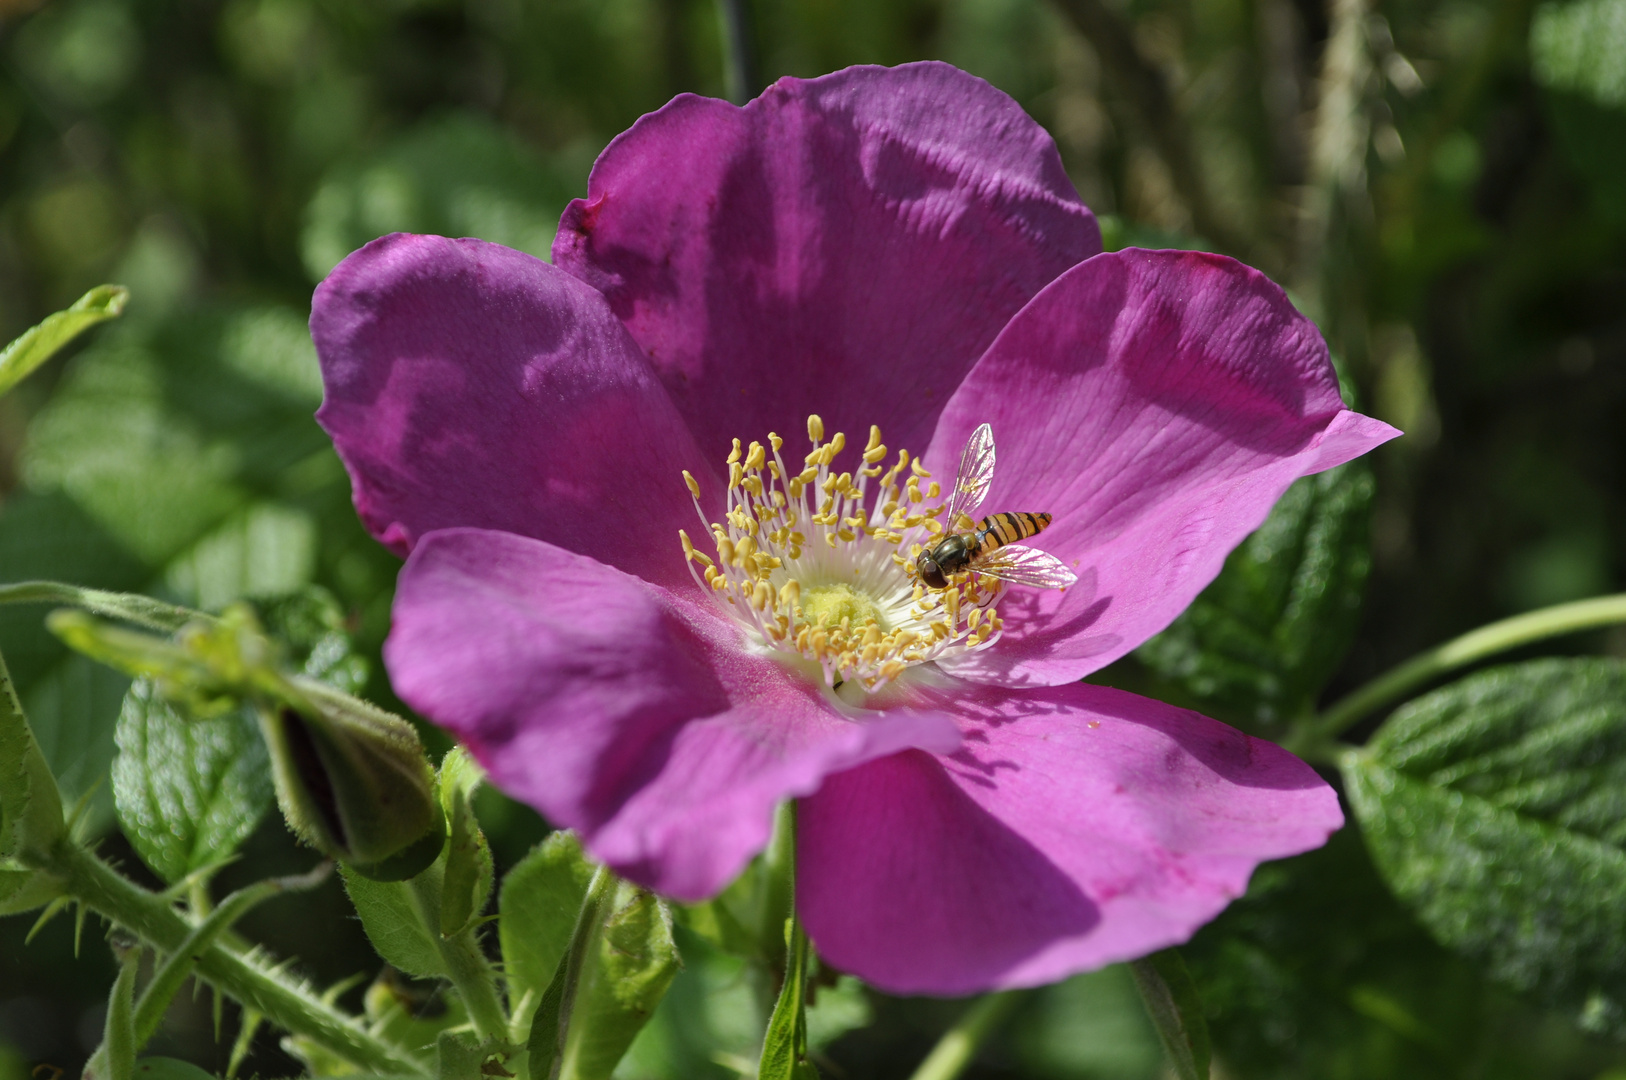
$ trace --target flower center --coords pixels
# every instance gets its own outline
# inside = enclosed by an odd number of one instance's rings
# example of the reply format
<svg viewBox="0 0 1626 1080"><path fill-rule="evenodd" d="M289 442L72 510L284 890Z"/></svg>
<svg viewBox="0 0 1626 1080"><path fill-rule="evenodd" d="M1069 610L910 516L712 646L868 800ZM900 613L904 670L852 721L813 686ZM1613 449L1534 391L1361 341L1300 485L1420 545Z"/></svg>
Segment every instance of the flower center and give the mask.
<svg viewBox="0 0 1626 1080"><path fill-rule="evenodd" d="M797 471L786 466L782 437L770 432L767 445L735 441L730 456L726 511L723 522L700 521L712 536L715 558L700 551L682 529L679 536L696 582L710 589L763 649L817 664L831 688L853 683L872 693L894 680L910 667L988 646L999 636L1001 623L994 607L1004 588L995 580L969 573L943 589L928 589L919 579L914 560L944 533L942 486L904 449L889 468L879 427L873 427L854 471L841 472L833 464L847 444L842 432L825 441L823 421L816 414L807 421L811 448ZM684 477L699 510L700 484L686 471Z"/></svg>

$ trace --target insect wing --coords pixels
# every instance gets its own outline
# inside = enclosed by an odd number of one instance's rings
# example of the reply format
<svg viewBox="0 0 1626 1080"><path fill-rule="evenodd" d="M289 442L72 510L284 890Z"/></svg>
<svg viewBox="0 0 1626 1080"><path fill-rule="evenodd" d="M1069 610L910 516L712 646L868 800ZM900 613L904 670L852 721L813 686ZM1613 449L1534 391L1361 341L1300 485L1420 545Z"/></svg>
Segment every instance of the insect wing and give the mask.
<svg viewBox="0 0 1626 1080"><path fill-rule="evenodd" d="M963 449L955 484L946 517L941 519L949 529L961 528L959 518L972 516L983 501L991 484L995 462L995 447L990 425L984 423L974 431Z"/></svg>
<svg viewBox="0 0 1626 1080"><path fill-rule="evenodd" d="M1077 575L1053 555L1037 549L1020 545L1006 545L985 557L974 560L970 568L976 573L1014 584L1043 588L1064 588L1076 583Z"/></svg>

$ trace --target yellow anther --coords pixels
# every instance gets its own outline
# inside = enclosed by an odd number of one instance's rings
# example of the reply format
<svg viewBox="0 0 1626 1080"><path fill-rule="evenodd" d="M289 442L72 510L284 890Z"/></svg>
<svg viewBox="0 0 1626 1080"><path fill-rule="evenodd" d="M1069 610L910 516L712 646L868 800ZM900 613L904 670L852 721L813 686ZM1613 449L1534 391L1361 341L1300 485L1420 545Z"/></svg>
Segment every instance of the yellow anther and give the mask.
<svg viewBox="0 0 1626 1080"><path fill-rule="evenodd" d="M741 439L736 438L732 440L732 449L726 460L728 464L732 465L740 460L742 453Z"/></svg>
<svg viewBox="0 0 1626 1080"><path fill-rule="evenodd" d="M823 441L824 433L824 424L821 417L816 414L808 416L807 429L810 440L816 445Z"/></svg>
<svg viewBox="0 0 1626 1080"><path fill-rule="evenodd" d="M700 497L701 491L699 483L692 475L689 471L685 470L682 473L684 480L693 497L697 499Z"/></svg>
<svg viewBox="0 0 1626 1080"><path fill-rule="evenodd" d="M921 466L918 459L912 459L909 464L910 469L914 476L922 478L930 478L932 474L927 470Z"/></svg>
<svg viewBox="0 0 1626 1080"><path fill-rule="evenodd" d="M840 453L845 446L846 442L846 438L844 432L837 432L832 439L830 443L831 451L831 458Z"/></svg>
<svg viewBox="0 0 1626 1080"><path fill-rule="evenodd" d="M882 664L879 673L880 679L884 682L889 682L895 679L906 669L907 665L901 660L893 659Z"/></svg>
<svg viewBox="0 0 1626 1080"><path fill-rule="evenodd" d="M800 597L801 587L800 581L796 579L791 579L782 586L779 593L779 602L781 607L789 607L795 604Z"/></svg>
<svg viewBox="0 0 1626 1080"><path fill-rule="evenodd" d="M942 488L940 483L934 480L928 485L927 492L928 498L936 500L942 496Z"/></svg>
<svg viewBox="0 0 1626 1080"><path fill-rule="evenodd" d="M735 560L735 546L733 541L725 535L716 537L716 545L718 553L719 561L725 564L732 564Z"/></svg>
<svg viewBox="0 0 1626 1080"><path fill-rule="evenodd" d="M981 623L985 613L983 609L979 607L975 607L968 613L966 621L968 629L975 631Z"/></svg>
<svg viewBox="0 0 1626 1080"><path fill-rule="evenodd" d="M744 463L747 471L761 470L766 462L766 450L760 443L752 441Z"/></svg>
<svg viewBox="0 0 1626 1080"><path fill-rule="evenodd" d="M728 484L730 490L737 488L740 484L743 478L744 472L740 464L736 461L730 463L729 483Z"/></svg>
<svg viewBox="0 0 1626 1080"><path fill-rule="evenodd" d="M866 453L881 445L881 431L877 425L872 425L870 429L869 437L865 447Z"/></svg>
<svg viewBox="0 0 1626 1080"><path fill-rule="evenodd" d="M774 452L779 452L783 445L783 439L774 432L770 432L768 438Z"/></svg>
<svg viewBox="0 0 1626 1080"><path fill-rule="evenodd" d="M766 582L759 581L752 593L751 601L753 608L759 611L766 609L772 601L773 592Z"/></svg>

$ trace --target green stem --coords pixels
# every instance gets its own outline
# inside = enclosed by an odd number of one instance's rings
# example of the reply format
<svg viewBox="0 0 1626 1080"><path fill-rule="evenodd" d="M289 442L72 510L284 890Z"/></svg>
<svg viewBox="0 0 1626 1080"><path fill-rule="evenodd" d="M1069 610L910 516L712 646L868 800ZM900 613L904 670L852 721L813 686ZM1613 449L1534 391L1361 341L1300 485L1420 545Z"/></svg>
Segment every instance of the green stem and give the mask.
<svg viewBox="0 0 1626 1080"><path fill-rule="evenodd" d="M233 893L219 907L208 910L207 891L199 878L194 880L192 909L195 917L201 917L179 949L165 957L156 970L136 1005L134 1023L136 1053L140 1051L156 1032L171 1001L192 971L199 957L217 940L221 939L235 922L261 902L291 889L308 889L320 884L330 874L332 863L323 863L312 872L302 876L263 880Z"/></svg>
<svg viewBox="0 0 1626 1080"><path fill-rule="evenodd" d="M424 1075L428 1066L407 1050L383 1041L309 991L252 956L236 954L216 942L198 956L196 969L198 976L282 1028L309 1039L367 1072ZM64 878L67 892L90 908L169 954L180 950L196 929L167 900L128 881L94 855L75 844L66 842L58 844L43 868Z"/></svg>
<svg viewBox="0 0 1626 1080"><path fill-rule="evenodd" d="M571 940L537 1009L528 1043L528 1065L530 1080L555 1080L569 1073L567 1065L572 1049L570 1042L572 1016L581 981L605 919L606 909L614 896L619 880L606 866L599 865L589 883L572 934Z"/></svg>
<svg viewBox="0 0 1626 1080"><path fill-rule="evenodd" d="M1008 991L983 997L976 1001L940 1039L931 1052L912 1075L911 1080L955 1080L970 1063L981 1046L1008 1017L1024 995L1022 991Z"/></svg>
<svg viewBox="0 0 1626 1080"><path fill-rule="evenodd" d="M783 941L785 922L791 916L794 899L796 844L796 806L794 800L785 800L776 809L770 843L763 855L762 909L760 913L759 934L771 954L778 951L772 946Z"/></svg>
<svg viewBox="0 0 1626 1080"><path fill-rule="evenodd" d="M409 882L421 922L429 935L436 943L446 967L446 973L468 1010L469 1016L479 1038L504 1043L508 1041L509 1027L491 967L479 945L476 929L467 929L449 938L441 935L439 914L443 890L441 875L437 872L419 874Z"/></svg>
<svg viewBox="0 0 1626 1080"><path fill-rule="evenodd" d="M1626 594L1617 594L1545 608L1486 625L1430 650L1388 672L1340 700L1309 725L1306 734L1298 740L1310 748L1325 742L1373 713L1400 700L1443 674L1526 644L1579 631L1626 622Z"/></svg>
<svg viewBox="0 0 1626 1080"><path fill-rule="evenodd" d="M47 603L79 608L100 615L133 623L164 632L172 632L195 620L213 621L213 617L204 613L164 603L144 596L83 588L51 581L27 581L0 586L0 604Z"/></svg>

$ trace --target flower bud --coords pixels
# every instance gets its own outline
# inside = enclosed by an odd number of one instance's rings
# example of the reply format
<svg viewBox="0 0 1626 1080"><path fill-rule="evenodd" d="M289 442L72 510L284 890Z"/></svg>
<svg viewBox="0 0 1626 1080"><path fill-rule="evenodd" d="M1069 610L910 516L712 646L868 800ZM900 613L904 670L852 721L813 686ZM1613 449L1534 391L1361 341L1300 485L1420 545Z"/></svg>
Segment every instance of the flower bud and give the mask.
<svg viewBox="0 0 1626 1080"><path fill-rule="evenodd" d="M290 685L303 700L263 706L260 712L262 730L270 749L279 803L291 827L301 839L367 877L383 880L404 880L433 863L444 844L445 823L435 795L434 776L415 730L404 720L303 679Z"/></svg>

